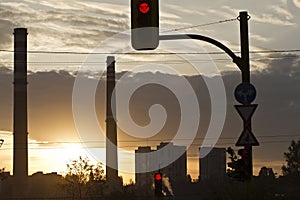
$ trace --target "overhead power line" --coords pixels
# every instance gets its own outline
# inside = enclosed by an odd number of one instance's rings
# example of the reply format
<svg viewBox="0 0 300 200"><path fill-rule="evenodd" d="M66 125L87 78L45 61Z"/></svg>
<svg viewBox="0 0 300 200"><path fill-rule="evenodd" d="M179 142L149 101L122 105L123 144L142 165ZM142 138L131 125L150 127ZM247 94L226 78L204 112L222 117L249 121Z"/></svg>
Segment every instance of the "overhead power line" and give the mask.
<svg viewBox="0 0 300 200"><path fill-rule="evenodd" d="M41 146L36 146L34 147L29 147L29 149L34 150L47 150L64 149L68 149L68 146L49 146L45 147ZM279 141L261 141L258 143L263 144L280 144L285 143L287 144L291 142L290 140L281 140ZM88 146L89 145L81 147L83 148L94 149L101 148L105 148L105 145L103 144L96 144L98 145ZM121 148L136 148L139 146L144 146L147 144L132 145L117 145ZM222 145L223 146L233 146L237 143L235 142L223 142L215 144L218 146ZM200 143L193 143L189 146L199 147L204 144ZM5 148L1 148L0 151L9 150L13 149L13 147L3 147ZM162 140L160 140L160 142L165 142ZM147 146L152 146L148 144ZM24 149L26 148L21 148Z"/></svg>
<svg viewBox="0 0 300 200"><path fill-rule="evenodd" d="M224 52L197 52L155 52L157 53L149 52L145 53L141 52L129 52L125 53L111 52L87 52L67 51L27 51L28 54L68 54L73 55L71 54L78 55L127 55L178 55L182 54L193 55L200 55L227 54ZM284 50L265 50L251 51L248 53L253 54L260 54L279 53L291 53L300 52L300 49L288 49ZM0 52L14 53L14 51L12 50L6 50L0 49ZM235 51L232 53L240 53L240 51Z"/></svg>
<svg viewBox="0 0 300 200"><path fill-rule="evenodd" d="M154 142L158 143L164 141L188 141L193 140L194 142L197 141L203 141L204 139L205 138L186 139L180 138L176 139L170 138L165 138L161 139L155 139L135 140L122 140L117 142L120 143L133 143L150 142ZM34 145L45 145L50 146L48 145L68 144L105 144L105 141L99 141L78 141L77 142L73 141L65 142L67 141L61 141L41 142L30 142L27 144ZM264 139L269 139L267 138L276 139L289 138L300 137L300 134L292 134L290 135L273 135L257 136L257 138ZM217 140L221 142L220 144L228 144L227 142L223 143L222 142L223 141L231 140L235 140L238 138L236 137L222 137ZM273 143L282 142L282 140L275 141L273 140L271 141L261 141L261 143ZM137 145L133 144L128 145L124 145L127 147L134 147ZM205 139L212 140L217 139L215 138L207 138ZM11 143L6 143L6 146L11 145L13 144ZM196 145L201 143L194 143ZM288 141L283 141L286 142L290 142L290 140ZM231 144L233 143L228 143Z"/></svg>
<svg viewBox="0 0 300 200"><path fill-rule="evenodd" d="M187 60L172 59L156 60L146 60L138 61L140 60L124 61L115 61L119 64L125 64L140 63L157 62L171 64L180 64L190 62L195 62L208 63L213 61L214 62L232 62L232 59L228 58L215 58L211 59L207 59ZM63 65L68 64L66 65L74 64L78 64L82 65L83 64L88 65L101 64L105 64L106 62L101 61L97 62L73 61L34 61L30 62L30 61L26 64L37 65L43 64L48 65ZM253 61L257 61L267 59L278 59L281 57L273 56L261 56L259 57L251 57L250 60ZM289 55L283 57L286 58L291 58L300 57L300 55L294 55L288 56ZM0 63L10 65L16 63L14 62L2 62ZM21 63L23 62L19 62L17 63Z"/></svg>
<svg viewBox="0 0 300 200"><path fill-rule="evenodd" d="M190 29L194 28L207 26L211 25L220 24L228 22L230 22L238 20L237 18L233 18L231 19L221 20L219 21L207 23L195 25L188 26L179 28L172 29L164 31L160 32L162 33L171 32L182 30Z"/></svg>

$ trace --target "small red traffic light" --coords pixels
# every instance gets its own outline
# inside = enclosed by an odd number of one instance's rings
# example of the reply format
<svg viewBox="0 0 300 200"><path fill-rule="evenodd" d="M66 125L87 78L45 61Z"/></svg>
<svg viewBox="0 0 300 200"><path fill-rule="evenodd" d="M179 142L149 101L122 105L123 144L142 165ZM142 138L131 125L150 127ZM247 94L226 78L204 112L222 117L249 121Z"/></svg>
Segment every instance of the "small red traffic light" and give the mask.
<svg viewBox="0 0 300 200"><path fill-rule="evenodd" d="M248 158L249 157L248 152L249 151L244 150L242 153L242 158Z"/></svg>
<svg viewBox="0 0 300 200"><path fill-rule="evenodd" d="M162 175L160 173L156 173L155 176L155 180L159 181L162 180Z"/></svg>
<svg viewBox="0 0 300 200"><path fill-rule="evenodd" d="M148 3L144 2L139 5L139 9L141 13L146 14L150 11L150 7Z"/></svg>

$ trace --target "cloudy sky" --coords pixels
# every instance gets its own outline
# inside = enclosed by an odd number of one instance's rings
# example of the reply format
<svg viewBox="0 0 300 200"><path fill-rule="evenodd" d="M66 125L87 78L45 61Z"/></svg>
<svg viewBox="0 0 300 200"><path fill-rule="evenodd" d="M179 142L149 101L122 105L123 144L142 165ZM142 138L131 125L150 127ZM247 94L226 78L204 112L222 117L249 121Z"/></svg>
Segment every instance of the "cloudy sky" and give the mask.
<svg viewBox="0 0 300 200"><path fill-rule="evenodd" d="M105 68L105 57L123 45L130 46L129 34L130 26L130 1L118 0L113 1L99 0L80 1L70 0L62 1L50 0L46 1L20 0L0 1L0 92L0 126L0 136L6 140L1 149L1 160L0 165L10 170L12 162L11 138L12 126L12 71L13 29L19 27L28 28L28 50L41 52L30 53L28 67L29 71L29 103L30 173L40 170L62 172L66 161L75 155L85 153L76 130L72 113L72 94L75 75L83 64L94 66L100 65ZM253 119L253 131L261 143L261 147L254 147L255 168L256 172L263 166L273 167L280 174L280 166L284 163L283 154L292 139L300 139L300 129L298 125L300 110L300 68L299 53L300 45L299 37L300 33L300 0L286 0L242 1L238 0L194 1L165 0L160 2L160 25L162 34L173 33L175 29L197 26L193 28L177 30L177 33L189 33L205 35L216 39L225 44L234 51L239 51L239 21L235 20L238 16L239 11L247 10L251 18L249 22L250 30L250 41L251 59L252 81L259 93L256 101L259 105ZM132 71L136 67L145 63L162 63L178 71L179 75L165 75L163 79L171 83L176 83L181 74L189 75L188 80L196 91L202 116L197 136L189 153L189 171L196 179L198 174L197 150L207 129L211 112L207 105L210 105L209 95L203 81L191 66L184 62L182 56L170 55L146 55L126 56L116 55L119 77L126 71ZM221 73L227 93L227 112L225 124L218 146L233 146L241 132L242 123L234 108L233 90L240 82L240 75L237 68L226 55L198 55L190 58L206 69L210 66L217 66L217 71ZM155 146L160 139L167 140L171 137L178 119L178 111L173 108L179 106L175 103L169 104L174 96L164 89L151 86L139 90L133 99L132 114L139 124L147 123L147 108L154 103L159 103L165 106L168 113L168 120L164 128L157 137L155 142L146 141L142 144ZM178 41L178 44L161 42L160 49L153 52L192 52L189 44ZM104 85L100 84L96 97L100 102L96 106L100 126L104 126ZM161 73L152 71L132 75L132 80L138 82L146 78L160 79ZM127 143L132 139L120 130L120 146L132 151L136 146ZM95 62L87 63L87 57L90 52L104 52ZM215 52L220 50L201 42L196 42L202 51ZM84 54L54 54L50 52L84 52ZM210 77L218 73L207 70L201 75ZM52 165L58 154L63 155L57 165ZM164 95L155 98L156 91L161 90ZM133 161L129 163L119 161L125 166L132 167ZM287 52L277 53L273 50L282 50ZM212 22L221 22L211 25L204 25ZM133 52L133 49L127 48L126 52Z"/></svg>

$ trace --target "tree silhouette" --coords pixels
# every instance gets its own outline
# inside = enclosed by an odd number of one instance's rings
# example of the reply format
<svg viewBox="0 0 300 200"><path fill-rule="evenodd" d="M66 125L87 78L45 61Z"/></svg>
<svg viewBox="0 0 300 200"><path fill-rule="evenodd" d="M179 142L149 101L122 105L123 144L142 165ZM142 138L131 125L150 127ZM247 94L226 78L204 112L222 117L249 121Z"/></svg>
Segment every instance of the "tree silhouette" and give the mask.
<svg viewBox="0 0 300 200"><path fill-rule="evenodd" d="M272 168L268 168L264 166L264 167L261 168L259 172L259 177L262 178L268 178L275 179L275 175Z"/></svg>
<svg viewBox="0 0 300 200"><path fill-rule="evenodd" d="M1 168L3 169L0 169L0 181L2 181L6 179L7 177L7 175L3 172L5 172L5 168Z"/></svg>
<svg viewBox="0 0 300 200"><path fill-rule="evenodd" d="M229 159L232 161L227 163L228 164L227 175L232 178L243 181L245 177L244 173L244 169L240 168L243 166L243 162L242 159L238 159L237 155L231 147L229 147L227 148L227 152L229 155Z"/></svg>
<svg viewBox="0 0 300 200"><path fill-rule="evenodd" d="M73 199L83 199L95 197L95 198L99 199L103 196L104 184L105 183L104 178L104 171L100 162L96 165L91 164L88 158L84 158L80 156L78 160L73 160L67 163L67 173L64 178L66 183L63 186L64 190L71 195Z"/></svg>
<svg viewBox="0 0 300 200"><path fill-rule="evenodd" d="M296 143L293 139L288 149L288 152L284 152L284 156L287 163L285 163L287 164L282 166L282 171L285 176L287 175L300 176L300 140L297 142Z"/></svg>

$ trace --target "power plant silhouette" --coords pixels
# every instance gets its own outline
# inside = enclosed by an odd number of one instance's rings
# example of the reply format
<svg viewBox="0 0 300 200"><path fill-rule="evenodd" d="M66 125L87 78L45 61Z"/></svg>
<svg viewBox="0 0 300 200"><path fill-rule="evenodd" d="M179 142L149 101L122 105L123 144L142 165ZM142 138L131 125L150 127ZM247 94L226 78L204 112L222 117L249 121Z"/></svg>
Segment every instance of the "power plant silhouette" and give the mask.
<svg viewBox="0 0 300 200"><path fill-rule="evenodd" d="M117 135L117 126L116 121L112 112L116 112L116 96L114 92L115 84L115 58L112 56L107 56L107 77L106 75L107 82L106 99L107 97L106 104L106 179L107 183L111 190L118 190L121 186L120 181L118 175L118 158Z"/></svg>
<svg viewBox="0 0 300 200"><path fill-rule="evenodd" d="M13 130L13 172L14 184L13 193L15 197L20 197L26 194L28 178L28 125L27 102L27 34L28 36L27 29L23 28L16 28L14 31L14 101ZM112 56L107 56L107 91L106 120L106 133L107 137L106 142L106 177L107 183L111 191L117 189L122 185L118 176L118 163L117 130L117 125L113 113L116 109L115 93L113 93L115 86L115 58Z"/></svg>
<svg viewBox="0 0 300 200"><path fill-rule="evenodd" d="M18 196L22 196L24 191L26 190L28 174L28 131L27 108L27 29L23 28L18 28L14 30L14 83L14 99L13 132L13 168L14 186L13 191L14 195Z"/></svg>

